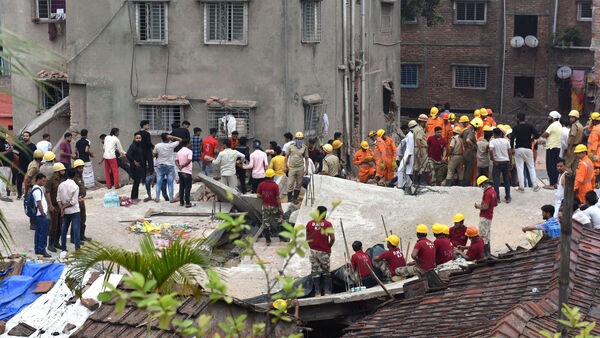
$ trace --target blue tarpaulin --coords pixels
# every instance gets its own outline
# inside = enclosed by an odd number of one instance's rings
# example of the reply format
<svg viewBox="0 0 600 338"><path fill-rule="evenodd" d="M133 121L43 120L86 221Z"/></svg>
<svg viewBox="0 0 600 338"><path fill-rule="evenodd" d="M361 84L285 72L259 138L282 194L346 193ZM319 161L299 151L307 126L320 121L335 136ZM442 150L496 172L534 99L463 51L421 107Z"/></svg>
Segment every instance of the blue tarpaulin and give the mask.
<svg viewBox="0 0 600 338"><path fill-rule="evenodd" d="M36 263L26 262L23 268L21 276L11 276L0 283L0 320L9 319L16 315L23 309L35 301L41 294L33 294L39 281L51 281L56 282L60 277L64 269L65 265L56 263L46 263L40 264Z"/></svg>

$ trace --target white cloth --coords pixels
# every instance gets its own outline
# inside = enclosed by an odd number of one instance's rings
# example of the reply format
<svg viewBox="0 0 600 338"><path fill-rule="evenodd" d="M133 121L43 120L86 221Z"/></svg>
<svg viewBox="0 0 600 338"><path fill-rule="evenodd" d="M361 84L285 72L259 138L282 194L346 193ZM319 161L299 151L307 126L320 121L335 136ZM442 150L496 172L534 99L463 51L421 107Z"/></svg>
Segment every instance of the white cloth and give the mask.
<svg viewBox="0 0 600 338"><path fill-rule="evenodd" d="M32 190L32 194L36 203L36 207L38 201L41 201L42 207L42 209L45 215L48 213L48 205L45 196L45 192L44 187L41 187L37 184L33 186ZM42 214L40 209L38 208L36 215L41 216Z"/></svg>
<svg viewBox="0 0 600 338"><path fill-rule="evenodd" d="M534 186L538 186L536 173L534 165L533 153L532 149L524 148L516 148L514 154L519 184L519 188L524 188L524 164L528 165L527 166L531 181Z"/></svg>
<svg viewBox="0 0 600 338"><path fill-rule="evenodd" d="M409 175L411 175L413 171L414 159L414 135L411 130L401 142L404 142L405 150L397 170L397 187L402 188L412 185L412 181ZM410 157L408 164L406 160L409 155Z"/></svg>
<svg viewBox="0 0 600 338"><path fill-rule="evenodd" d="M52 149L52 143L46 140L41 140L36 144L36 148L43 151L44 153Z"/></svg>
<svg viewBox="0 0 600 338"><path fill-rule="evenodd" d="M125 151L123 149L119 139L115 136L109 135L105 137L104 141L103 150L104 148L103 157L105 159L115 159L116 157L116 151L118 150L121 155L125 155Z"/></svg>
<svg viewBox="0 0 600 338"><path fill-rule="evenodd" d="M71 179L67 179L67 180L59 184L57 194L57 201L61 202L63 206L70 205L64 209L64 214L74 214L80 212L78 199L79 193L79 188L77 184Z"/></svg>
<svg viewBox="0 0 600 338"><path fill-rule="evenodd" d="M328 134L329 126L329 119L327 113L323 114L322 119L323 124L322 125L323 131L323 135L327 135Z"/></svg>
<svg viewBox="0 0 600 338"><path fill-rule="evenodd" d="M570 128L564 127L562 128L561 143L561 149L559 155L560 158L563 158L563 154L566 149L568 145L568 137L570 130Z"/></svg>
<svg viewBox="0 0 600 338"><path fill-rule="evenodd" d="M578 222L583 225L591 224L591 219L584 213L579 209L578 209L573 213L572 218L572 219Z"/></svg>
<svg viewBox="0 0 600 338"><path fill-rule="evenodd" d="M500 138L494 138L490 140L489 147L493 152L493 158L490 160L501 162L505 162L510 160L509 154L510 150L510 143L508 139L502 137Z"/></svg>
<svg viewBox="0 0 600 338"><path fill-rule="evenodd" d="M220 119L222 128L227 133L227 137L231 137L232 133L232 132L236 130L237 126L236 118L233 115L229 114L224 116Z"/></svg>
<svg viewBox="0 0 600 338"><path fill-rule="evenodd" d="M564 172L558 177L557 184L557 188L555 192L555 208L554 217L558 219L558 213L564 197L564 187L561 182L566 172Z"/></svg>
<svg viewBox="0 0 600 338"><path fill-rule="evenodd" d="M174 165L174 157L175 155L174 150L179 144L178 140L174 142L170 142L168 143L162 142L155 145L154 152L157 156L156 155L157 161L157 165Z"/></svg>
<svg viewBox="0 0 600 338"><path fill-rule="evenodd" d="M220 172L221 176L235 176L236 170L236 161L239 159L244 159L245 155L239 151L228 148L226 148L218 154L217 158L211 162L215 165L220 165Z"/></svg>
<svg viewBox="0 0 600 338"><path fill-rule="evenodd" d="M85 187L87 188L92 187L95 185L95 180L92 162L85 162L83 171L82 175Z"/></svg>
<svg viewBox="0 0 600 338"><path fill-rule="evenodd" d="M294 143L293 139L292 141L290 141L284 144L282 148L283 153L287 153L287 150L290 145Z"/></svg>
<svg viewBox="0 0 600 338"><path fill-rule="evenodd" d="M586 208L588 209L583 210L583 213L587 215L590 218L592 225L594 229L600 229L600 209L597 205L593 205Z"/></svg>

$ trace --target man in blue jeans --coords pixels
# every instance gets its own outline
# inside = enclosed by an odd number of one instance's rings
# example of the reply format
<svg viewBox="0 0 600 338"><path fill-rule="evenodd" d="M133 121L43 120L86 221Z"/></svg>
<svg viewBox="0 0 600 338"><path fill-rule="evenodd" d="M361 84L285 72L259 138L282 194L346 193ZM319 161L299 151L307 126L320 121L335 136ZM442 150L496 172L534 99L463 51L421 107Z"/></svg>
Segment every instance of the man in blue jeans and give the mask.
<svg viewBox="0 0 600 338"><path fill-rule="evenodd" d="M496 194L498 203L500 200L500 195L499 191L500 181L500 175L502 175L505 191L505 199L506 203L511 203L509 173L513 165L509 140L505 138L501 128L495 128L493 131L494 138L490 141L489 145L490 157L493 162L493 184Z"/></svg>
<svg viewBox="0 0 600 338"><path fill-rule="evenodd" d="M45 197L44 187L46 183L47 179L44 174L38 173L35 178L35 184L32 189L32 193L37 206L37 212L34 220L36 226L34 240L34 248L35 254L48 258L52 256L46 251L48 231L48 204Z"/></svg>
<svg viewBox="0 0 600 338"><path fill-rule="evenodd" d="M76 173L76 169L71 168L67 170L67 179L58 186L57 199L61 214L63 218L61 233L61 247L62 251L67 251L66 243L66 236L69 231L69 226L73 226L73 240L76 251L80 246L80 220L81 222L79 204L80 200L79 193L79 187L74 180Z"/></svg>
<svg viewBox="0 0 600 338"><path fill-rule="evenodd" d="M153 154L157 159L156 174L157 172L156 197L155 202L160 202L160 192L163 185L165 175L168 178L166 183L168 188L169 201L174 202L174 184L175 168L173 158L174 149L178 146L182 139L178 137L170 135L167 133L162 133L161 136L162 142L155 145Z"/></svg>

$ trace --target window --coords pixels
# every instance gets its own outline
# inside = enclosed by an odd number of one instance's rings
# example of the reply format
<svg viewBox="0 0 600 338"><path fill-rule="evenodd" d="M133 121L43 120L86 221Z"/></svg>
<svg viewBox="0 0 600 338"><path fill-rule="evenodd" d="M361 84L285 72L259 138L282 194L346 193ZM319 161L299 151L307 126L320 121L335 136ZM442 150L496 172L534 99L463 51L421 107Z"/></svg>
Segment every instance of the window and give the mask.
<svg viewBox="0 0 600 338"><path fill-rule="evenodd" d="M514 97L523 98L534 98L534 83L535 85L534 77L514 77Z"/></svg>
<svg viewBox="0 0 600 338"><path fill-rule="evenodd" d="M243 45L247 44L247 20L248 4L244 2L235 1L237 2L211 2L205 3L204 20L204 39L206 44L228 44Z"/></svg>
<svg viewBox="0 0 600 338"><path fill-rule="evenodd" d="M144 105L140 104L138 107L139 115L139 120L148 120L150 123L150 130L161 133L164 132L171 132L172 130L171 125L176 122L180 124L183 120L183 107L179 105Z"/></svg>
<svg viewBox="0 0 600 338"><path fill-rule="evenodd" d="M417 24L418 22L418 20L417 13L414 13L412 17L408 19L402 19L402 23L405 24Z"/></svg>
<svg viewBox="0 0 600 338"><path fill-rule="evenodd" d="M577 20L580 21L591 21L592 19L592 2L578 2L577 5Z"/></svg>
<svg viewBox="0 0 600 338"><path fill-rule="evenodd" d="M228 134L229 129L232 128L234 121L235 123L235 130L239 132L239 137L254 138L254 116L255 108L225 108L213 109L209 108L208 113L208 128L217 128L217 138L226 138Z"/></svg>
<svg viewBox="0 0 600 338"><path fill-rule="evenodd" d="M135 2L136 16L136 22L138 43L156 43L167 44L167 2Z"/></svg>
<svg viewBox="0 0 600 338"><path fill-rule="evenodd" d="M42 105L44 109L49 109L51 108L63 99L69 95L69 84L64 79L59 81L48 81L42 84L41 91L41 99Z"/></svg>
<svg viewBox="0 0 600 338"><path fill-rule="evenodd" d="M538 16L532 15L515 15L514 32L514 36L520 36L524 38L530 35L537 36Z"/></svg>
<svg viewBox="0 0 600 338"><path fill-rule="evenodd" d="M389 3L381 3L381 16L380 21L381 19L381 25L380 29L381 33L391 33L392 31L392 14L393 4Z"/></svg>
<svg viewBox="0 0 600 338"><path fill-rule="evenodd" d="M486 2L459 2L461 1L455 3L455 23L465 23L469 24L476 23L486 23Z"/></svg>
<svg viewBox="0 0 600 338"><path fill-rule="evenodd" d="M305 137L316 137L321 136L322 132L322 125L323 115L326 110L326 105L323 103L318 103L314 104L304 104L304 133Z"/></svg>
<svg viewBox="0 0 600 338"><path fill-rule="evenodd" d="M66 0L36 0L36 18L41 19L52 20L50 19L59 20L64 20L65 16Z"/></svg>
<svg viewBox="0 0 600 338"><path fill-rule="evenodd" d="M0 76L6 76L10 74L10 64L6 58L5 60L6 56L3 52L3 48L4 47L0 46Z"/></svg>
<svg viewBox="0 0 600 338"><path fill-rule="evenodd" d="M302 43L316 43L320 42L321 38L321 1L312 1L306 0L301 2L302 6Z"/></svg>
<svg viewBox="0 0 600 338"><path fill-rule="evenodd" d="M418 88L418 65L410 64L401 64L401 88Z"/></svg>
<svg viewBox="0 0 600 338"><path fill-rule="evenodd" d="M453 87L456 88L483 89L487 88L486 87L487 68L480 66L455 66L453 69Z"/></svg>

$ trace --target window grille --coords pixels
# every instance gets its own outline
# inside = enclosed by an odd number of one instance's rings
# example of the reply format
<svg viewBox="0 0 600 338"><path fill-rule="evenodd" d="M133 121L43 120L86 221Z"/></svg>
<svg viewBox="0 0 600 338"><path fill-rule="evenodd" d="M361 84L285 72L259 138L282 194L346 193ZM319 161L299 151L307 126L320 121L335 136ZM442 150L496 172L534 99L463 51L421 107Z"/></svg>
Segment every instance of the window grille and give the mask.
<svg viewBox="0 0 600 338"><path fill-rule="evenodd" d="M247 44L247 28L248 4L245 2L207 2L204 8L204 25L205 29L204 34L205 44Z"/></svg>
<svg viewBox="0 0 600 338"><path fill-rule="evenodd" d="M592 19L592 3L590 2L578 2L577 5L577 20L580 21L591 21Z"/></svg>
<svg viewBox="0 0 600 338"><path fill-rule="evenodd" d="M460 23L486 23L486 2L456 2L455 6L455 22Z"/></svg>
<svg viewBox="0 0 600 338"><path fill-rule="evenodd" d="M59 9L64 13L66 8L66 0L36 0L37 9L36 10L36 14L38 19L57 19L56 15Z"/></svg>
<svg viewBox="0 0 600 338"><path fill-rule="evenodd" d="M139 42L145 42L150 43L154 42L165 43L167 42L167 4L164 2L135 2L136 10L136 24Z"/></svg>
<svg viewBox="0 0 600 338"><path fill-rule="evenodd" d="M418 88L418 65L410 64L402 64L401 67L401 88Z"/></svg>
<svg viewBox="0 0 600 338"><path fill-rule="evenodd" d="M326 104L321 103L317 104L304 104L304 132L305 138L313 137L317 137L321 136L322 132L322 125L323 115L326 111Z"/></svg>
<svg viewBox="0 0 600 338"><path fill-rule="evenodd" d="M160 133L173 131L171 125L176 122L180 124L183 120L183 107L178 105L139 105L138 108L140 120L148 120L150 123L150 130Z"/></svg>
<svg viewBox="0 0 600 338"><path fill-rule="evenodd" d="M321 1L310 1L302 1L302 42L307 43L317 43L321 41Z"/></svg>
<svg viewBox="0 0 600 338"><path fill-rule="evenodd" d="M64 98L69 96L69 91L70 87L67 81L61 80L59 81L48 81L42 84L41 91L41 97L42 105L44 109L50 109Z"/></svg>
<svg viewBox="0 0 600 338"><path fill-rule="evenodd" d="M458 88L465 88L484 89L486 88L487 68L479 66L455 66L454 69L454 82L453 87Z"/></svg>
<svg viewBox="0 0 600 338"><path fill-rule="evenodd" d="M392 30L392 12L393 4L389 3L381 3L381 15L380 19L381 21L380 26L381 24L380 31L383 33L390 33Z"/></svg>
<svg viewBox="0 0 600 338"><path fill-rule="evenodd" d="M208 109L208 128L217 128L217 138L224 138L228 137L229 119L231 117L235 118L235 128L238 132L240 137L254 138L254 122L255 108L231 108L227 109Z"/></svg>

